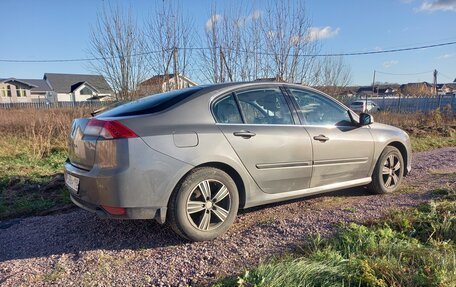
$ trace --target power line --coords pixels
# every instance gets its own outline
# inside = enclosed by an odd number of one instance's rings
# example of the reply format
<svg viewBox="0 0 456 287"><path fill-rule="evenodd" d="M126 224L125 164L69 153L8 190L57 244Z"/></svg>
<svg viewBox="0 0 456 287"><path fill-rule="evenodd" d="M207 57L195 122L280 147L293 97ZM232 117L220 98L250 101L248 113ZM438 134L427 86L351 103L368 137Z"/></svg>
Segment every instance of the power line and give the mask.
<svg viewBox="0 0 456 287"><path fill-rule="evenodd" d="M428 45L414 47L391 49L387 50L373 51L360 52L338 53L316 54L297 54L299 55L291 54L282 54L285 56L291 56L296 57L294 56L305 57L327 57L350 56L355 56L377 54L381 54L398 52L407 51L418 50L432 48L445 46L454 45L456 44L456 40L452 42L440 43L436 44ZM237 50L237 51L247 53L255 53L259 55L275 56L278 54L264 52L248 51L244 50L242 51ZM215 48L199 47L190 47L188 48L184 48L182 49L197 50L213 49ZM236 51L236 49L222 47L222 48Z"/></svg>
<svg viewBox="0 0 456 287"><path fill-rule="evenodd" d="M121 56L112 56L110 57L101 57L85 58L63 59L46 59L34 60L12 59L0 59L0 62L15 63L51 63L72 62L85 62L102 60L115 59L121 58ZM161 52L163 51L155 50L157 51L149 51L140 53L136 53L129 56L135 57L148 55ZM171 49L164 49L167 50L173 50Z"/></svg>
<svg viewBox="0 0 456 287"><path fill-rule="evenodd" d="M456 41L448 42L429 45L420 46L385 50L360 52L338 53L316 54L283 54L283 56L294 56L305 57L327 57L350 56L356 56L378 54L392 53L399 52L417 50L440 47L444 46L455 45ZM114 56L110 57L100 57L86 58L64 59L48 59L34 60L12 59L0 59L0 62L13 63L51 63L74 62L84 62L104 60L121 58L121 56ZM185 50L203 50L220 49L219 45L218 47L183 47L179 48L165 49L170 51L174 49ZM238 50L230 48L224 47L220 47L223 49L230 50L234 50L243 53L254 53L260 55L273 56L278 55L274 53L251 51L243 50ZM129 55L133 57L143 56L156 53L163 52L158 50L156 51L148 51L140 53Z"/></svg>
<svg viewBox="0 0 456 287"><path fill-rule="evenodd" d="M439 71L439 74L445 78L446 78L453 81L455 79L456 79L456 78L453 78L450 77L444 74Z"/></svg>
<svg viewBox="0 0 456 287"><path fill-rule="evenodd" d="M428 74L433 72L433 70L423 72L413 73L394 73L384 72L376 70L377 73L389 75L402 76L408 76L415 75Z"/></svg>

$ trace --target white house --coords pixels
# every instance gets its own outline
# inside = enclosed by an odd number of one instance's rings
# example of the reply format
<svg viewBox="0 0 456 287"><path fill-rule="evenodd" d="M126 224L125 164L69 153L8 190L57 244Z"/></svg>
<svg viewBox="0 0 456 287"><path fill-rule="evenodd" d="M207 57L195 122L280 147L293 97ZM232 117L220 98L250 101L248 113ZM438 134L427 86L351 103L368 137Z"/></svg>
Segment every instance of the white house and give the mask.
<svg viewBox="0 0 456 287"><path fill-rule="evenodd" d="M67 74L49 73L44 73L44 79L49 85L54 93L56 103L57 102L76 102L92 100L113 100L114 96L114 93L102 75Z"/></svg>
<svg viewBox="0 0 456 287"><path fill-rule="evenodd" d="M9 78L7 79L0 79L0 103L13 103L36 102L46 102L52 101L53 97L52 91L48 84L45 80L29 79L23 79Z"/></svg>
<svg viewBox="0 0 456 287"><path fill-rule="evenodd" d="M101 101L114 99L114 93L102 75L63 74L49 73L45 73L43 79L18 79L14 78L0 79L0 103L20 103L43 102L53 103L56 102L77 102L93 100Z"/></svg>

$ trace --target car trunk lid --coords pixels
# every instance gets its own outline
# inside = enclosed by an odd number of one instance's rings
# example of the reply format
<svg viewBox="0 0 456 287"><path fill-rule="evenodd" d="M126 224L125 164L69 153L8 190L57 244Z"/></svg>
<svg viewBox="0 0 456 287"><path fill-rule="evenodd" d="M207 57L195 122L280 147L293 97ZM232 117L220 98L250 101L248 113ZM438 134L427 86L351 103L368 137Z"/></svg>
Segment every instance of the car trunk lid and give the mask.
<svg viewBox="0 0 456 287"><path fill-rule="evenodd" d="M68 139L68 143L69 157L70 163L77 167L82 169L89 170L93 167L95 161L96 153L96 145L98 136L93 136L85 135L84 131L90 119L81 118L74 120L72 125L71 132Z"/></svg>

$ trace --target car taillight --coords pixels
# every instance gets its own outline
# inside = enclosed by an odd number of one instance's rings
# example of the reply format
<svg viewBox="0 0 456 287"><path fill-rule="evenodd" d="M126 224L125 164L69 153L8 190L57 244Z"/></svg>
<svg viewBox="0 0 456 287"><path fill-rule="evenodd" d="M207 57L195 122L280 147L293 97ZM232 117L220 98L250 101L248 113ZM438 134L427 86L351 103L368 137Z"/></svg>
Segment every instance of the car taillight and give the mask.
<svg viewBox="0 0 456 287"><path fill-rule="evenodd" d="M112 215L116 215L120 216L121 215L125 215L126 213L126 209L121 207L114 207L102 205L103 209L108 212L108 213Z"/></svg>
<svg viewBox="0 0 456 287"><path fill-rule="evenodd" d="M89 120L89 121L84 131L85 136L86 135L99 136L105 139L134 138L139 136L127 127L117 121L113 120L102 120L93 118Z"/></svg>

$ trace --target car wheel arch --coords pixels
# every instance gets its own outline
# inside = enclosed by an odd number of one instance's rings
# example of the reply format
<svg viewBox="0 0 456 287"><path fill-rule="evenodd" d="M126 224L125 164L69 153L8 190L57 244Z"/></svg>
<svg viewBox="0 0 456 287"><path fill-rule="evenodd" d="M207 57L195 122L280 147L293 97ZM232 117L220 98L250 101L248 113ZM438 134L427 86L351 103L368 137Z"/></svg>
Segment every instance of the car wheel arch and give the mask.
<svg viewBox="0 0 456 287"><path fill-rule="evenodd" d="M195 166L191 169L179 180L174 189L173 192L175 192L188 175L193 171L198 168L205 167L210 167L219 169L227 173L234 181L238 190L239 196L239 208L244 208L246 201L246 189L244 181L241 176L239 172L231 166L225 163L213 161L214 162L208 162L200 164ZM168 205L171 198L171 195L168 200Z"/></svg>
<svg viewBox="0 0 456 287"><path fill-rule="evenodd" d="M387 143L383 148L379 154L379 156L380 156L384 149L389 146L392 146L398 149L400 152L404 161L404 165L407 167L409 159L406 147L402 142L393 140L393 141ZM404 171L404 176L406 176L408 171L407 172L407 168L405 168ZM375 160L378 161L378 158Z"/></svg>
<svg viewBox="0 0 456 287"><path fill-rule="evenodd" d="M402 143L398 141L393 141L388 144L388 146L392 146L397 148L400 152L403 158L405 167L409 166L408 165L408 162L409 160L407 151L406 146ZM407 175L407 168L405 168L404 171L404 176Z"/></svg>

